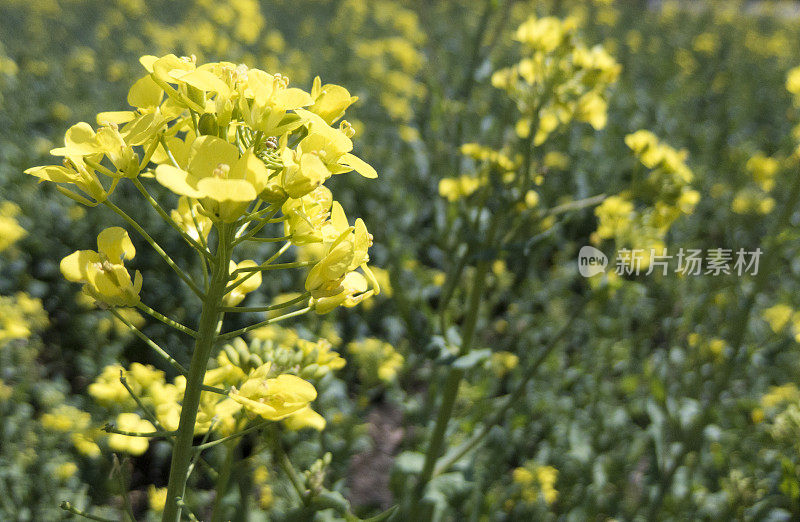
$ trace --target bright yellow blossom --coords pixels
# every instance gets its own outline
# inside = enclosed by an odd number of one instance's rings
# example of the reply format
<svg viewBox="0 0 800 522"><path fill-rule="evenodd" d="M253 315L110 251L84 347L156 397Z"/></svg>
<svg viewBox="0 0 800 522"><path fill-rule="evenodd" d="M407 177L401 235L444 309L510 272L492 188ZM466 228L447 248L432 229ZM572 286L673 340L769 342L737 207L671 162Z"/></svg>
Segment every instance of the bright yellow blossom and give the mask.
<svg viewBox="0 0 800 522"><path fill-rule="evenodd" d="M142 274L137 270L133 281L123 264L124 260L134 258L135 249L126 231L118 226L104 229L98 236L98 251L84 250L75 252L61 261L60 270L67 280L84 283L84 291L98 301L110 306L133 306L139 302L139 294L142 284Z"/></svg>
<svg viewBox="0 0 800 522"><path fill-rule="evenodd" d="M122 435L115 433L111 433L108 438L109 447L114 450L128 453L135 456L143 454L149 446L149 442L147 437ZM122 413L117 416L115 426L119 430L138 433L152 433L155 429L153 424L134 413Z"/></svg>
<svg viewBox="0 0 800 522"><path fill-rule="evenodd" d="M281 420L308 407L309 403L315 399L317 394L314 386L304 380L292 375L283 374L273 378L266 378L272 365L268 363L253 371L239 389L233 387L228 396L243 406L246 411L269 420Z"/></svg>

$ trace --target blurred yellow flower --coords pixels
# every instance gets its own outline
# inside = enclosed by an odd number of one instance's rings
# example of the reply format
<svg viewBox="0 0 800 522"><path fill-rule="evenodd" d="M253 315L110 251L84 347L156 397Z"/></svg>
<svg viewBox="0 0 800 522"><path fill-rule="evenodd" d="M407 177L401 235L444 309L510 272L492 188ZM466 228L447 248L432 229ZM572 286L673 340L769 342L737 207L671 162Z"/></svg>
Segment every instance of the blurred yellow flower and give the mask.
<svg viewBox="0 0 800 522"><path fill-rule="evenodd" d="M148 437L122 435L115 433L111 433L108 438L109 447L114 450L124 452L136 456L140 455L146 452L149 445ZM115 427L119 430L138 433L151 433L155 431L153 424L134 413L121 413L116 417Z"/></svg>

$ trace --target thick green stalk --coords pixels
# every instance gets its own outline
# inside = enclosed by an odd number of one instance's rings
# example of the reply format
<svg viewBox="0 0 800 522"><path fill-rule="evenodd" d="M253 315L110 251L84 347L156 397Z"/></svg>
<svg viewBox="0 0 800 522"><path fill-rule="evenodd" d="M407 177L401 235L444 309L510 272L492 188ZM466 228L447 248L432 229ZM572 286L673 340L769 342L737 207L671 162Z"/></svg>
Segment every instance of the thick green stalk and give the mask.
<svg viewBox="0 0 800 522"><path fill-rule="evenodd" d="M230 242L229 227L224 225L220 229L216 256L208 292L204 296L201 316L194 350L189 368L178 430L175 440L170 471L166 503L161 522L179 522L181 510L177 500L184 497L188 471L191 459L194 452L193 446L194 430L207 363L218 334L218 326L220 322L222 301L229 278Z"/></svg>
<svg viewBox="0 0 800 522"><path fill-rule="evenodd" d="M431 479L435 465L443 450L448 422L452 415L460 383L464 375L464 371L460 369L451 367L446 379L442 401L437 417L430 443L426 452L424 464L417 483L413 497L413 509L417 509L424 492L425 487ZM481 300L489 266L488 260L481 260L478 264L470 294L462 336L462 344L459 351L459 355L464 355L471 349L477 324Z"/></svg>

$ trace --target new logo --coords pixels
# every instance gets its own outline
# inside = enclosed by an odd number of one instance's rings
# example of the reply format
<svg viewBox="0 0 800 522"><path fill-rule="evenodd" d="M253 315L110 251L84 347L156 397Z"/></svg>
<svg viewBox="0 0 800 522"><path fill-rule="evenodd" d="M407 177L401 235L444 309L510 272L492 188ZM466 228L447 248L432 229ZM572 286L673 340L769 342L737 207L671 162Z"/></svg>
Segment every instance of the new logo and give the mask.
<svg viewBox="0 0 800 522"><path fill-rule="evenodd" d="M588 278L605 271L608 264L608 258L603 252L591 246L584 246L579 250L578 263L578 268L581 275Z"/></svg>

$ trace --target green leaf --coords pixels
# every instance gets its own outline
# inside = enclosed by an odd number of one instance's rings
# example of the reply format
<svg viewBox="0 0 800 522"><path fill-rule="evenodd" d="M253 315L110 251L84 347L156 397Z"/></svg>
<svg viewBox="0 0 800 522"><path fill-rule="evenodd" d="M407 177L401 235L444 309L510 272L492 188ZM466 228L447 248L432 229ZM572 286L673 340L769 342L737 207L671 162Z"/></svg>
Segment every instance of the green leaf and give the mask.
<svg viewBox="0 0 800 522"><path fill-rule="evenodd" d="M467 370L473 368L487 359L491 356L492 351L488 348L486 349L474 350L469 353L458 358L452 363L453 367L458 369Z"/></svg>
<svg viewBox="0 0 800 522"><path fill-rule="evenodd" d="M413 474L419 474L422 470L425 458L424 453L407 451L398 455L394 463L394 468L397 472L410 475Z"/></svg>

